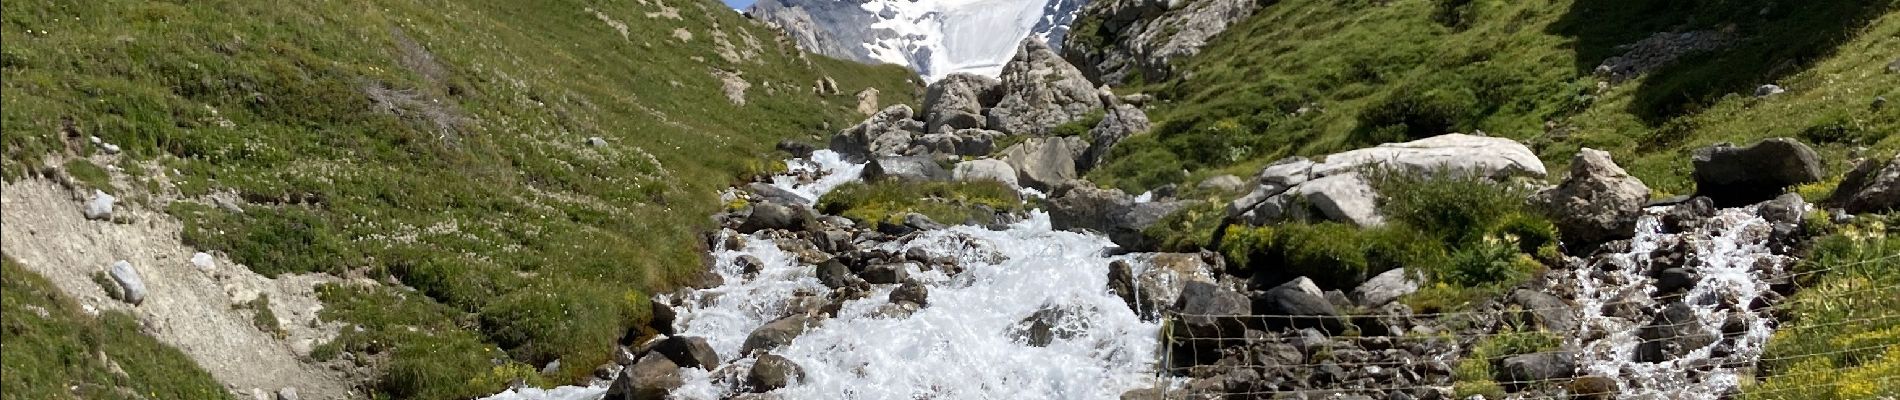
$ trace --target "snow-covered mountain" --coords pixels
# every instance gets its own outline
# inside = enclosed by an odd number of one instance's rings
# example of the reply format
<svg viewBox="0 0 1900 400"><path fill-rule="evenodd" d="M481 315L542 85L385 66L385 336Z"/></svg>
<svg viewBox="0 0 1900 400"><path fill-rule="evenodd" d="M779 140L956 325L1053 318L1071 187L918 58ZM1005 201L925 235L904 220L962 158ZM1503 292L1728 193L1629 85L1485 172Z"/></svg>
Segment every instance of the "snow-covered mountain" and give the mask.
<svg viewBox="0 0 1900 400"><path fill-rule="evenodd" d="M931 82L958 71L995 77L1011 56L1022 38L1033 35L1054 46L1060 45L1077 13L1089 0L761 0L748 10L755 18L780 26L802 47L810 51L855 61L890 63L909 66Z"/></svg>

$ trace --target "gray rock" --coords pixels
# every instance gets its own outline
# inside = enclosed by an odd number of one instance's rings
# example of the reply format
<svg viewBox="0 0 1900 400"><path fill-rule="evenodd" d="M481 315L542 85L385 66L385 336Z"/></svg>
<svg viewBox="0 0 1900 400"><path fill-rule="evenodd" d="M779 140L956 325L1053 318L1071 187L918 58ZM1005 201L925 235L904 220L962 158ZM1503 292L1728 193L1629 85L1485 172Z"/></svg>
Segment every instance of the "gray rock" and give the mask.
<svg viewBox="0 0 1900 400"><path fill-rule="evenodd" d="M1872 213L1900 209L1900 154L1884 163L1876 159L1860 161L1854 170L1846 174L1834 194L1825 202L1832 206L1839 207L1849 213Z"/></svg>
<svg viewBox="0 0 1900 400"><path fill-rule="evenodd" d="M1038 134L1058 125L1084 117L1103 106L1094 86L1081 72L1057 55L1051 48L1035 37L1029 37L1022 41L1015 55L1004 67L1000 76L1004 97L989 111L987 124L989 128L1012 134Z"/></svg>
<svg viewBox="0 0 1900 400"><path fill-rule="evenodd" d="M650 355L642 358L631 367L623 369L619 377L612 382L602 400L615 400L658 399L665 398L671 391L684 385L684 381L679 372L679 367L666 357Z"/></svg>
<svg viewBox="0 0 1900 400"><path fill-rule="evenodd" d="M800 195L773 185L761 182L753 182L746 185L747 190L757 197L766 201L784 205L809 205L810 200Z"/></svg>
<svg viewBox="0 0 1900 400"><path fill-rule="evenodd" d="M1013 188L1020 188L1017 171L1006 162L994 159L982 159L962 162L953 167L952 179L956 181L994 181L1003 183Z"/></svg>
<svg viewBox="0 0 1900 400"><path fill-rule="evenodd" d="M1733 207L1773 199L1790 186L1817 181L1823 178L1820 157L1813 149L1793 139L1775 138L1765 140L1748 147L1736 147L1723 143L1695 150L1692 157L1698 195L1709 197L1720 207Z"/></svg>
<svg viewBox="0 0 1900 400"><path fill-rule="evenodd" d="M1186 335L1191 338L1212 338L1233 337L1244 333L1246 328L1244 319L1238 316L1253 315L1253 309L1250 301L1245 295L1207 281L1190 281L1184 286L1173 308L1179 313L1179 322L1182 329L1177 330L1176 335Z"/></svg>
<svg viewBox="0 0 1900 400"><path fill-rule="evenodd" d="M1232 175L1221 175L1204 180L1195 187L1203 191L1226 192L1237 192L1244 188L1245 182L1239 177Z"/></svg>
<svg viewBox="0 0 1900 400"><path fill-rule="evenodd" d="M1768 222L1782 224L1799 224L1804 223L1804 219L1809 206L1803 198L1797 193L1786 193L1772 200L1761 203L1756 214Z"/></svg>
<svg viewBox="0 0 1900 400"><path fill-rule="evenodd" d="M1545 166L1529 148L1518 142L1505 138L1455 134L1448 134L1407 142L1386 144L1329 155L1319 164L1313 166L1311 174L1316 178L1351 172L1369 166L1417 173L1444 171L1476 175L1498 180L1517 176L1542 177L1547 174Z"/></svg>
<svg viewBox="0 0 1900 400"><path fill-rule="evenodd" d="M984 124L983 109L998 103L1002 96L1002 83L996 79L973 74L955 73L928 85L923 102L923 111L926 124L926 132L936 132L942 127L957 129L982 128Z"/></svg>
<svg viewBox="0 0 1900 400"><path fill-rule="evenodd" d="M1067 140L1060 138L1032 138L1003 150L1002 157L1018 174L1018 182L1026 186L1047 191L1062 183L1079 178L1078 172L1075 168L1074 152L1069 148Z"/></svg>
<svg viewBox="0 0 1900 400"><path fill-rule="evenodd" d="M606 140L597 136L592 137L588 137L585 142L591 147L604 147L608 144Z"/></svg>
<svg viewBox="0 0 1900 400"><path fill-rule="evenodd" d="M1547 293L1526 289L1520 289L1513 292L1510 298L1510 302L1523 308L1521 318L1526 321L1533 322L1546 329L1555 332L1570 332L1577 328L1576 312L1570 304L1562 299Z"/></svg>
<svg viewBox="0 0 1900 400"><path fill-rule="evenodd" d="M1138 77L1149 82L1158 82L1173 76L1172 66L1179 60L1194 56L1216 35L1254 14L1264 3L1248 0L1210 0L1188 1L1146 0L1096 0L1088 3L1082 13L1099 18L1099 28L1092 30L1074 32L1063 48L1064 56L1076 64L1088 77L1110 85L1125 85Z"/></svg>
<svg viewBox="0 0 1900 400"><path fill-rule="evenodd" d="M1355 289L1352 294L1353 300L1359 305L1370 308L1386 304L1417 291L1419 287L1419 281L1407 274L1407 270L1403 268L1397 268L1376 275Z"/></svg>
<svg viewBox="0 0 1900 400"><path fill-rule="evenodd" d="M839 260L834 258L820 263L816 267L817 269L816 274L821 283L827 287L832 289L836 289L851 285L855 281L857 280L848 267Z"/></svg>
<svg viewBox="0 0 1900 400"><path fill-rule="evenodd" d="M767 351L790 343L798 336L803 334L811 322L810 318L803 315L793 315L767 323L751 333L743 343L741 353L748 354L758 351Z"/></svg>
<svg viewBox="0 0 1900 400"><path fill-rule="evenodd" d="M1727 47L1736 41L1735 35L1716 30L1702 30L1683 32L1658 32L1637 42L1618 46L1618 50L1625 50L1624 54L1611 57L1600 63L1596 70L1597 74L1609 76L1611 82L1622 82L1655 69L1674 64L1680 57L1696 53L1717 50Z"/></svg>
<svg viewBox="0 0 1900 400"><path fill-rule="evenodd" d="M1517 385L1514 387L1522 387L1537 383L1567 380L1576 376L1578 367L1574 354L1567 352L1541 352L1514 356L1505 358L1501 365L1502 380Z"/></svg>
<svg viewBox="0 0 1900 400"><path fill-rule="evenodd" d="M803 380L804 372L801 366L790 360L777 355L768 353L760 355L747 375L747 384L753 392L766 392L790 386Z"/></svg>
<svg viewBox="0 0 1900 400"><path fill-rule="evenodd" d="M1651 191L1638 178L1631 176L1611 160L1609 153L1584 147L1571 161L1569 176L1557 187L1540 193L1536 198L1546 214L1550 215L1561 232L1565 243L1579 246L1632 237L1637 219L1643 215L1642 209Z"/></svg>
<svg viewBox="0 0 1900 400"><path fill-rule="evenodd" d="M866 282L874 284L896 284L908 279L908 270L917 268L916 263L906 262L901 263L881 264L866 267L864 271L861 272L857 275Z"/></svg>
<svg viewBox="0 0 1900 400"><path fill-rule="evenodd" d="M118 286L119 299L133 305L141 305L147 294L146 288L139 273L135 269L132 264L124 260L119 260L110 265L108 273L112 279Z"/></svg>
<svg viewBox="0 0 1900 400"><path fill-rule="evenodd" d="M1060 230L1083 229L1106 233L1121 225L1121 218L1133 210L1134 206L1133 197L1117 189L1104 189L1085 183L1079 183L1057 191L1049 200L1049 217L1053 228Z"/></svg>
<svg viewBox="0 0 1900 400"><path fill-rule="evenodd" d="M806 216L803 209L792 207L770 202L758 202L753 204L751 212L738 229L741 233L751 233L768 229L779 229L794 230L802 228Z"/></svg>
<svg viewBox="0 0 1900 400"><path fill-rule="evenodd" d="M1088 316L1067 307L1055 306L1046 306L1012 326L1009 335L1033 347L1045 347L1059 339L1072 339L1086 332L1090 326Z"/></svg>
<svg viewBox="0 0 1900 400"><path fill-rule="evenodd" d="M1364 227L1380 226L1384 224L1384 219L1377 209L1379 193L1357 173L1346 173L1312 180L1300 185L1298 194L1318 210L1328 219Z"/></svg>
<svg viewBox="0 0 1900 400"><path fill-rule="evenodd" d="M1105 162L1115 145L1133 135L1144 133L1151 129L1151 124L1146 115L1141 109L1130 105L1118 104L1109 107L1102 120L1088 132L1092 140L1082 158L1078 159L1078 168L1087 171ZM1104 98L1112 99L1112 93Z"/></svg>
<svg viewBox="0 0 1900 400"><path fill-rule="evenodd" d="M1254 299L1253 309L1265 315L1275 316L1266 320L1270 326L1303 329L1319 329L1327 332L1338 333L1344 332L1337 318L1339 313L1332 303L1322 294L1312 293L1318 289L1310 280L1301 278L1268 290Z"/></svg>
<svg viewBox="0 0 1900 400"><path fill-rule="evenodd" d="M1143 388L1126 391L1118 397L1121 400L1162 400L1166 399L1164 390L1154 388Z"/></svg>
<svg viewBox="0 0 1900 400"><path fill-rule="evenodd" d="M276 396L277 400L299 400L300 397L296 388L292 387L279 388Z"/></svg>
<svg viewBox="0 0 1900 400"><path fill-rule="evenodd" d="M88 219L93 220L109 220L112 218L114 205L116 201L115 197L102 191L95 190L92 198L86 204L83 211L84 216Z"/></svg>
<svg viewBox="0 0 1900 400"><path fill-rule="evenodd" d="M1682 268L1665 268L1657 273L1655 286L1657 294L1665 294L1678 293L1693 289L1699 279L1698 274L1693 271Z"/></svg>
<svg viewBox="0 0 1900 400"><path fill-rule="evenodd" d="M1315 163L1303 157L1293 157L1278 160L1264 168L1257 174L1256 185L1249 193L1231 202L1226 209L1229 218L1244 218L1250 220L1277 220L1283 212L1289 198L1280 196L1294 186L1304 183L1309 179L1311 170Z"/></svg>
<svg viewBox="0 0 1900 400"><path fill-rule="evenodd" d="M872 181L890 179L914 182L947 181L952 176L931 158L926 156L905 156L903 157L879 157L874 159L863 168L863 180Z"/></svg>
<svg viewBox="0 0 1900 400"><path fill-rule="evenodd" d="M658 343L653 351L666 357L681 368L699 368L712 371L719 363L719 358L706 339L702 337L682 336L671 336Z"/></svg>

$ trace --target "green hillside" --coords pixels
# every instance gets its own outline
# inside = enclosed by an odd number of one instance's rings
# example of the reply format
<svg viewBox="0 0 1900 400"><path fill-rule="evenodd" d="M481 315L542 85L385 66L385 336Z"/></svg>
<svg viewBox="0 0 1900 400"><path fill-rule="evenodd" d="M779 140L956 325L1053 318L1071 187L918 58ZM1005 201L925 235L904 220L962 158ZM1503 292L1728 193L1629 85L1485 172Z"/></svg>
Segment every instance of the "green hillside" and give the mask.
<svg viewBox="0 0 1900 400"><path fill-rule="evenodd" d="M1833 162L1845 159L1850 148L1864 146L1888 153L1900 148L1900 109L1871 106L1877 96L1900 99L1900 74L1886 71L1900 50L1900 18L1894 1L1809 2L1766 0L1704 0L1683 2L1538 0L1534 1L1464 0L1326 1L1288 0L1270 4L1217 37L1196 57L1180 62L1175 78L1121 89L1157 95L1156 131L1119 147L1117 161L1094 172L1092 178L1129 189L1142 189L1180 180L1184 168L1196 178L1226 173L1248 176L1265 162L1290 155L1315 155L1450 132L1479 132L1528 141L1547 163L1561 164L1581 146L1617 153L1617 161L1662 193L1683 194L1693 190L1687 176L1688 150L1719 141L1747 142L1785 135L1816 143ZM1687 52L1674 63L1622 81L1596 72L1598 64L1657 32L1706 32L1727 42L1713 51ZM1777 84L1788 92L1760 99L1752 95L1762 84Z"/></svg>
<svg viewBox="0 0 1900 400"><path fill-rule="evenodd" d="M712 1L556 2L453 1L157 2L107 0L83 2L9 2L0 16L5 177L14 180L63 174L145 206L162 207L185 222L187 244L224 252L262 274L316 271L382 281L385 286L326 287L327 318L362 327L317 350L319 359L356 351L384 371L371 390L391 398L463 398L496 391L518 377L532 384L574 382L610 357L613 344L645 321L648 294L684 282L702 266L699 233L713 227L707 216L720 210L717 191L748 174L774 169L772 144L787 138L808 140L860 119L855 91L875 86L886 104L914 100L913 74L897 66L874 67L800 54L765 28ZM116 163L129 185L113 186L105 168L80 158L98 153L89 135L124 148ZM570 366L548 377L534 372L556 358ZM815 94L816 81L834 78L841 93ZM226 195L243 201L234 209L212 205ZM727 91L742 85L744 105L734 104Z"/></svg>

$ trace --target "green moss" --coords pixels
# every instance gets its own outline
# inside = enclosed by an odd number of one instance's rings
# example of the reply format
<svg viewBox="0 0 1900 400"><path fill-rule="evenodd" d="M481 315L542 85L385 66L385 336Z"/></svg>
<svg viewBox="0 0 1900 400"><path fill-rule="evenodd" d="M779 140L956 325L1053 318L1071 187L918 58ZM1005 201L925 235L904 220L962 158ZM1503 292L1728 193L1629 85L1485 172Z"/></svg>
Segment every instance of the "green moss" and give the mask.
<svg viewBox="0 0 1900 400"><path fill-rule="evenodd" d="M44 279L7 256L0 279L0 341L5 342L6 356L0 358L5 373L0 375L0 399L231 399L230 393L184 354L143 334L136 317L117 311L106 311L95 317L86 315L77 304Z"/></svg>

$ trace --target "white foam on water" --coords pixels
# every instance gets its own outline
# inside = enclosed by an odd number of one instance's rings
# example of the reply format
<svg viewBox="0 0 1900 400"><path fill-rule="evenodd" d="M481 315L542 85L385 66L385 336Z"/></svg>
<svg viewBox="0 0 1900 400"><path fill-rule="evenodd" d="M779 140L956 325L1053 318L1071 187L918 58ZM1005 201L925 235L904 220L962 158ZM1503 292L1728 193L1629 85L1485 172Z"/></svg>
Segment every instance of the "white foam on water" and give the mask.
<svg viewBox="0 0 1900 400"><path fill-rule="evenodd" d="M772 185L796 194L814 205L819 197L844 184L858 180L865 165L861 163L851 163L845 160L843 156L829 149L815 150L808 159L795 159L787 160L788 173L772 177ZM817 180L808 180L803 177L818 176Z"/></svg>
<svg viewBox="0 0 1900 400"><path fill-rule="evenodd" d="M1723 307L1744 310L1758 297L1771 289L1754 268L1767 259L1777 270L1789 264L1783 256L1774 255L1766 245L1770 223L1756 216L1753 207L1720 210L1716 216L1709 219L1703 235L1664 233L1658 216L1664 209L1653 209L1640 219L1629 251L1618 255L1622 266L1605 272L1591 266L1576 268L1564 281L1577 286L1577 308L1581 314L1581 331L1566 336L1566 347L1579 350L1580 374L1608 377L1618 381L1624 396L1662 395L1672 399L1715 400L1737 386L1742 378L1733 366L1755 364L1772 332L1771 317L1762 312L1741 312L1746 331L1732 338L1723 338L1722 327L1729 313ZM1603 314L1605 305L1654 296L1654 282L1648 273L1652 267L1650 253L1674 240L1687 240L1691 255L1685 267L1699 274L1697 284L1678 300L1692 306L1696 319L1693 328L1720 340L1674 359L1661 362L1637 362L1642 328L1651 321L1631 321ZM1720 356L1714 351L1719 347L1726 349Z"/></svg>

